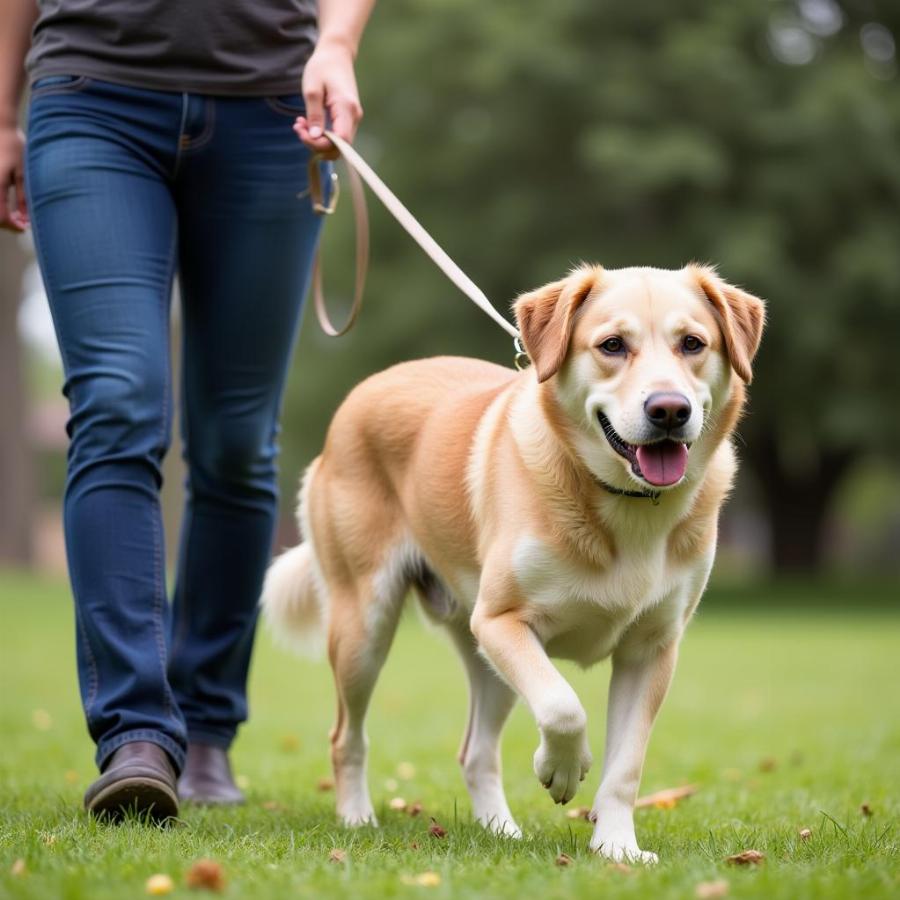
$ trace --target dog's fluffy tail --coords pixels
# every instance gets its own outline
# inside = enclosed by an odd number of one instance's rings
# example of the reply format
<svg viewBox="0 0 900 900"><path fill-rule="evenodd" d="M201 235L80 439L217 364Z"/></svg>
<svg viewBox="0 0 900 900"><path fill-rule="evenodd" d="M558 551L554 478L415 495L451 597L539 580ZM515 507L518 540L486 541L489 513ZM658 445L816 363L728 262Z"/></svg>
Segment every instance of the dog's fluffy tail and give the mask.
<svg viewBox="0 0 900 900"><path fill-rule="evenodd" d="M265 618L273 634L278 641L305 655L318 656L322 654L325 631L325 611L318 591L314 569L313 551L309 542L304 542L284 552L273 561L266 575L261 601Z"/></svg>

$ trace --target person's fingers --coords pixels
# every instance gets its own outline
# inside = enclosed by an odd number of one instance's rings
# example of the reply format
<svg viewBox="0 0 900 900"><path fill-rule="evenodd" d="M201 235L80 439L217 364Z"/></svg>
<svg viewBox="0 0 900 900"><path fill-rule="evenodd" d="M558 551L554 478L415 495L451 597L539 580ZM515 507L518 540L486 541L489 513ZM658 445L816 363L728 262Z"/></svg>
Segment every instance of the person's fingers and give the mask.
<svg viewBox="0 0 900 900"><path fill-rule="evenodd" d="M22 229L27 228L29 223L29 218L24 179L24 171L21 167L16 169L14 176L14 182L16 197L16 209L14 216Z"/></svg>
<svg viewBox="0 0 900 900"><path fill-rule="evenodd" d="M311 135L308 120L304 117L298 117L294 124L293 129L300 139L308 146L317 153L328 159L338 159L339 153L330 140L323 133L320 137L314 138Z"/></svg>
<svg viewBox="0 0 900 900"><path fill-rule="evenodd" d="M359 122L362 117L363 111L358 101L354 99L343 99L334 103L331 107L333 119L333 131L348 142L352 142Z"/></svg>
<svg viewBox="0 0 900 900"><path fill-rule="evenodd" d="M310 140L314 141L322 137L325 126L325 85L323 80L311 74L307 71L303 81L302 89L306 110L306 118Z"/></svg>
<svg viewBox="0 0 900 900"><path fill-rule="evenodd" d="M8 201L8 197L10 189L9 183L5 182L0 189L0 228L7 230L19 231L20 230L12 216Z"/></svg>

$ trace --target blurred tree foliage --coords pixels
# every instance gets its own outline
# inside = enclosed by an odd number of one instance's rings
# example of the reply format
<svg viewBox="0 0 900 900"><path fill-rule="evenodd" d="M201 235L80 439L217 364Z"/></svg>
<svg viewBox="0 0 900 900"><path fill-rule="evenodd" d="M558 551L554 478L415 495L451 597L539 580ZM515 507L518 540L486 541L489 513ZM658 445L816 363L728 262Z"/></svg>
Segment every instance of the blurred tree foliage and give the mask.
<svg viewBox="0 0 900 900"><path fill-rule="evenodd" d="M875 452L898 458L900 380L900 86L895 41L900 35L900 5L894 0L728 0L556 0L552 3L469 0L392 0L379 5L361 53L359 75L367 115L357 145L448 251L502 309L518 292L552 279L583 258L612 267L636 264L677 267L692 259L716 262L724 276L768 300L769 326L758 361L742 450L772 524L773 557L779 568L812 567L820 561L824 521L836 487L857 458ZM395 361L441 353L481 356L508 364L512 355L507 337L447 283L392 220L373 202L373 262L365 309L355 332L338 342L324 338L308 316L285 407L285 485L293 489L297 472L319 451L329 415L359 379ZM330 294L350 285L352 252L348 207L326 229L326 260Z"/></svg>

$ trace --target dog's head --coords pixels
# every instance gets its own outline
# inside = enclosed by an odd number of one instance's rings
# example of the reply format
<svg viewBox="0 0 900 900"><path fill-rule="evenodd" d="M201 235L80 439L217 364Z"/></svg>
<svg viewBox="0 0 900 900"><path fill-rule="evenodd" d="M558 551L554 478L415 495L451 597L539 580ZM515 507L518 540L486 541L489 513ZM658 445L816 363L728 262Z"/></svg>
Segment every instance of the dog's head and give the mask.
<svg viewBox="0 0 900 900"><path fill-rule="evenodd" d="M712 268L690 265L678 271L643 268L612 270L583 266L561 280L517 298L515 309L518 325L537 378L552 393L565 418L575 427L577 451L597 477L618 488L648 487L663 489L677 485L687 476L692 446L703 438L726 406L739 408L764 325L763 301L723 281Z"/></svg>

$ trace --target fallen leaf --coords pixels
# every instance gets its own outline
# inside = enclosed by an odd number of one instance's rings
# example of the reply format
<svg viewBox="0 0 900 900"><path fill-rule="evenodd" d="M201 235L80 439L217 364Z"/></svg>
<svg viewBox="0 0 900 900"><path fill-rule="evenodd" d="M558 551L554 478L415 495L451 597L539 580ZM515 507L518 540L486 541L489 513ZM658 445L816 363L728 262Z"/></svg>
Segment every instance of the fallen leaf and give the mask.
<svg viewBox="0 0 900 900"><path fill-rule="evenodd" d="M345 850L338 848L333 848L329 853L328 860L333 863L342 864L346 861L347 855Z"/></svg>
<svg viewBox="0 0 900 900"><path fill-rule="evenodd" d="M17 858L13 863L10 869L10 874L14 877L20 878L25 876L27 873L27 868L25 860L21 858Z"/></svg>
<svg viewBox="0 0 900 900"><path fill-rule="evenodd" d="M333 790L335 786L333 779L329 778L321 778L317 783L317 790L320 792L329 792Z"/></svg>
<svg viewBox="0 0 900 900"><path fill-rule="evenodd" d="M51 715L45 709L37 709L32 712L31 718L33 726L40 731L47 731L52 728L53 722Z"/></svg>
<svg viewBox="0 0 900 900"><path fill-rule="evenodd" d="M210 859L201 859L192 864L185 876L185 883L190 888L208 890L220 893L224 888L225 884L222 868L218 863Z"/></svg>
<svg viewBox="0 0 900 900"><path fill-rule="evenodd" d="M774 771L777 767L778 763L776 757L765 757L760 761L759 766L760 771L768 773Z"/></svg>
<svg viewBox="0 0 900 900"><path fill-rule="evenodd" d="M725 861L729 864L734 865L754 865L759 864L765 860L765 854L753 849L749 849L737 854L726 857Z"/></svg>
<svg viewBox="0 0 900 900"><path fill-rule="evenodd" d="M641 808L653 806L660 808L671 808L670 803L673 806L679 801L696 793L700 788L696 785L685 785L678 787L665 789L640 798L635 803L635 808ZM658 805L663 803L663 807Z"/></svg>
<svg viewBox="0 0 900 900"><path fill-rule="evenodd" d="M416 801L406 806L406 811L409 816L413 817L417 816L421 814L423 810L423 806L421 802Z"/></svg>
<svg viewBox="0 0 900 900"><path fill-rule="evenodd" d="M145 883L145 893L152 895L162 895L170 893L174 890L175 885L172 879L169 875L160 873L150 876Z"/></svg>
<svg viewBox="0 0 900 900"><path fill-rule="evenodd" d="M799 836L801 840L806 841L810 839L812 833L810 828L804 828L799 831Z"/></svg>
<svg viewBox="0 0 900 900"><path fill-rule="evenodd" d="M301 745L299 738L295 735L284 735L281 740L281 750L286 753L292 753L298 751Z"/></svg>
<svg viewBox="0 0 900 900"><path fill-rule="evenodd" d="M401 797L393 797L389 802L389 809L402 812L407 810L407 804L405 800Z"/></svg>
<svg viewBox="0 0 900 900"><path fill-rule="evenodd" d="M560 852L556 857L554 861L556 866L561 867L567 867L571 865L574 861L572 857L565 853Z"/></svg>
<svg viewBox="0 0 900 900"><path fill-rule="evenodd" d="M79 773L74 770L66 770L64 777L65 781L69 784L77 784L80 779Z"/></svg>
<svg viewBox="0 0 900 900"><path fill-rule="evenodd" d="M262 808L268 811L282 811L287 808L282 804L277 801L270 800L262 803Z"/></svg>
<svg viewBox="0 0 900 900"><path fill-rule="evenodd" d="M417 841L414 841L410 842L409 847L412 850L417 850L419 849L419 845Z"/></svg>
<svg viewBox="0 0 900 900"><path fill-rule="evenodd" d="M412 876L405 875L401 877L401 882L408 885L415 885L425 887L435 887L441 884L441 879L438 873L431 871L428 871Z"/></svg>
<svg viewBox="0 0 900 900"><path fill-rule="evenodd" d="M863 803L860 807L860 811L863 816L868 817L873 816L873 810L869 803Z"/></svg>
<svg viewBox="0 0 900 900"><path fill-rule="evenodd" d="M431 824L428 830L430 835L437 838L442 838L446 836L447 832L445 828L443 828L432 816L431 820Z"/></svg>
<svg viewBox="0 0 900 900"><path fill-rule="evenodd" d="M701 900L713 900L713 898L721 898L727 896L730 888L728 881L720 880L701 882L696 885L695 892L695 896Z"/></svg>
<svg viewBox="0 0 900 900"><path fill-rule="evenodd" d="M633 871L632 867L624 863L620 862L613 862L608 864L608 868L613 871L616 871L623 874L631 874Z"/></svg>
<svg viewBox="0 0 900 900"><path fill-rule="evenodd" d="M416 773L414 765L409 762L402 762L398 764L396 772L398 777L402 780L410 780L414 778Z"/></svg>
<svg viewBox="0 0 900 900"><path fill-rule="evenodd" d="M593 821L590 807L577 807L567 811L566 814L567 818L574 820L580 819L589 822Z"/></svg>

